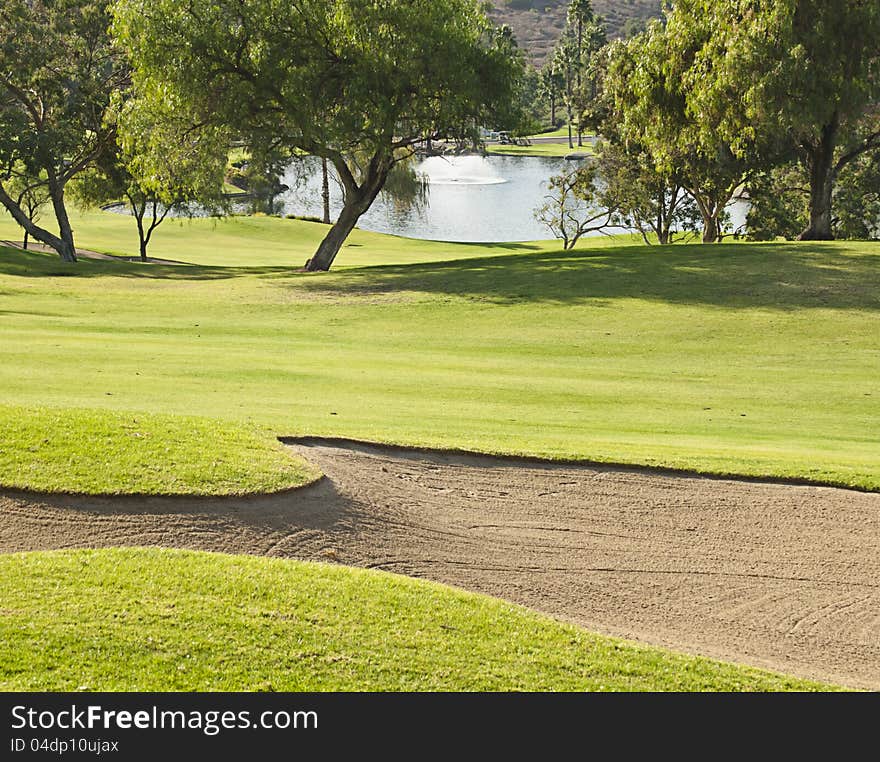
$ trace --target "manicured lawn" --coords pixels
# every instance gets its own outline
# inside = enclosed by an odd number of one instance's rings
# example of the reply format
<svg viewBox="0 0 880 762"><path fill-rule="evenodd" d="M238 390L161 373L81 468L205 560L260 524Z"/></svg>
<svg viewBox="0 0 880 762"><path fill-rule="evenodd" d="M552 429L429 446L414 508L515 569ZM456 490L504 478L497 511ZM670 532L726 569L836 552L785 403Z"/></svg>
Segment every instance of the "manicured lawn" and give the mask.
<svg viewBox="0 0 880 762"><path fill-rule="evenodd" d="M568 126L564 126L552 131L539 133L529 136L532 138L549 138L553 137L558 138L565 138L567 141L568 133ZM576 141L577 138L576 128L572 127L572 133Z"/></svg>
<svg viewBox="0 0 880 762"><path fill-rule="evenodd" d="M592 154L592 148L588 146L569 148L567 143L534 143L529 146L505 145L491 145L486 147L489 154L502 155L536 156L555 157L564 157L570 154Z"/></svg>
<svg viewBox="0 0 880 762"><path fill-rule="evenodd" d="M0 378L6 404L200 416L283 435L312 434L421 445L684 468L716 473L799 477L876 489L880 481L880 244L858 243L644 247L592 239L573 252L561 252L550 243L479 246L421 242L358 232L340 256L339 271L315 275L296 272L323 228L313 223L257 218L220 223L206 221L160 230L156 255L200 263L186 267L86 261L66 266L55 257L0 250ZM81 245L132 253L128 220L94 214L79 221ZM7 440L26 459L28 449Z"/></svg>
<svg viewBox="0 0 880 762"><path fill-rule="evenodd" d="M98 494L187 494L224 495L272 492L308 483L320 475L316 469L288 453L266 430L260 431L251 426L238 426L210 419L149 414L63 408L26 408L0 404L0 485L41 491Z"/></svg>
<svg viewBox="0 0 880 762"><path fill-rule="evenodd" d="M387 573L273 559L149 549L113 550L0 555L0 690L37 691L261 691L504 691L745 691L828 690L828 686L597 636L501 601Z"/></svg>
<svg viewBox="0 0 880 762"><path fill-rule="evenodd" d="M261 216L238 216L222 219L167 220L155 233L148 252L151 257L217 267L233 267L238 273L254 267L299 268L312 254L329 229L320 223ZM410 239L359 230L355 230L334 264L334 269L380 264L404 264L485 256L510 251L551 251L559 247L556 241L525 243L478 245L425 241L414 242ZM81 213L73 209L71 215L77 246L119 256L132 256L138 253L137 231L130 217L113 213L93 212ZM0 211L0 240L21 241L20 228ZM609 241L603 237L595 242L601 246Z"/></svg>

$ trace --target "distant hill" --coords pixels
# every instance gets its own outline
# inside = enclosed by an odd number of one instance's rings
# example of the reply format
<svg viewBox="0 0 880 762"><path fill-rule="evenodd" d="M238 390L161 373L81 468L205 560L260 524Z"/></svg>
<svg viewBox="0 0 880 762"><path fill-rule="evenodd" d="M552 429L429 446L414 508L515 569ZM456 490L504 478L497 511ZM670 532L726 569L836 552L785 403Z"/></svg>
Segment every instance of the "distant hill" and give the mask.
<svg viewBox="0 0 880 762"><path fill-rule="evenodd" d="M513 31L519 44L527 53L534 64L540 67L560 36L564 26L568 0L491 0L490 18L497 24L508 24ZM626 36L627 27L661 15L661 0L592 0L595 13L604 17L610 38Z"/></svg>

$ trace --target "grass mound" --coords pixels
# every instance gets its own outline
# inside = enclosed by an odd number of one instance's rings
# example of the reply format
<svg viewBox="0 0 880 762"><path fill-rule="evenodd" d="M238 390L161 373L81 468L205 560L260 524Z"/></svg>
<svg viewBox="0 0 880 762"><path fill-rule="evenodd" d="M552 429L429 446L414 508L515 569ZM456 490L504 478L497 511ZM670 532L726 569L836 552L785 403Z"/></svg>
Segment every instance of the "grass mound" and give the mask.
<svg viewBox="0 0 880 762"><path fill-rule="evenodd" d="M495 599L387 573L275 559L150 549L46 552L0 556L0 689L32 691L88 690L181 691L352 691L502 691L749 691L828 690L828 686L701 658L685 656L597 636Z"/></svg>
<svg viewBox="0 0 880 762"><path fill-rule="evenodd" d="M289 453L265 431L202 418L80 409L64 409L0 405L0 486L46 492L68 492L92 494L121 494L126 493L206 495L229 495L272 492L305 484L320 476L314 468Z"/></svg>

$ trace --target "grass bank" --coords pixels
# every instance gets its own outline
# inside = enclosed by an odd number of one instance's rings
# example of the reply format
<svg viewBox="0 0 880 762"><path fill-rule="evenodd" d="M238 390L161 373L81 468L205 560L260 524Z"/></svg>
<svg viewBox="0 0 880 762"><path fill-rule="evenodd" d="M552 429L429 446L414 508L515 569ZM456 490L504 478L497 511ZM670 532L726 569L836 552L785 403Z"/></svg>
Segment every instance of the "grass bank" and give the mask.
<svg viewBox="0 0 880 762"><path fill-rule="evenodd" d="M206 418L63 408L23 407L0 404L0 485L44 492L68 492L90 494L164 494L231 495L274 492L308 483L320 475L313 467L288 453L267 430L249 426L238 426Z"/></svg>
<svg viewBox="0 0 880 762"><path fill-rule="evenodd" d="M829 686L705 659L680 655L594 635L495 599L385 573L272 559L150 549L13 554L0 557L3 614L0 618L0 689L23 691L264 691L785 691L826 690Z"/></svg>

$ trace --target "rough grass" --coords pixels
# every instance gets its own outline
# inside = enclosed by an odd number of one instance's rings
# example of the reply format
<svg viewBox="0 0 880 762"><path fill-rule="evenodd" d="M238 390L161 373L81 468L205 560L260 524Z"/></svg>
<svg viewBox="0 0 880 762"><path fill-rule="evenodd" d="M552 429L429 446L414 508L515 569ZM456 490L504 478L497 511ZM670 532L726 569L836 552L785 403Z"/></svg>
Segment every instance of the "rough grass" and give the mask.
<svg viewBox="0 0 880 762"><path fill-rule="evenodd" d="M272 492L301 485L319 477L317 470L289 453L265 430L228 424L214 420L189 417L62 408L57 409L0 405L0 484L9 487L50 492L69 492L91 494L178 494L229 495Z"/></svg>
<svg viewBox="0 0 880 762"><path fill-rule="evenodd" d="M666 652L592 634L501 601L387 573L273 559L149 549L24 553L0 557L0 689L22 691L353 691L825 691L828 686L753 669Z"/></svg>

